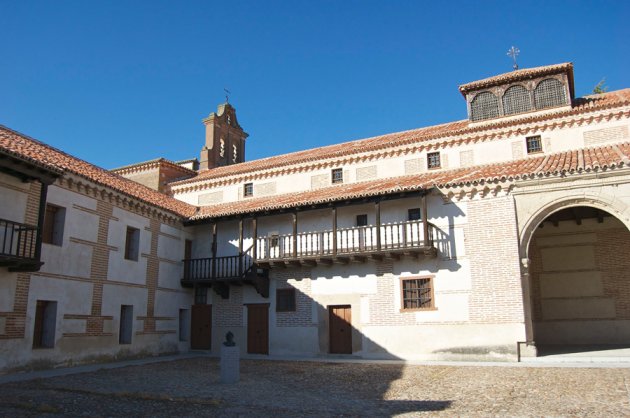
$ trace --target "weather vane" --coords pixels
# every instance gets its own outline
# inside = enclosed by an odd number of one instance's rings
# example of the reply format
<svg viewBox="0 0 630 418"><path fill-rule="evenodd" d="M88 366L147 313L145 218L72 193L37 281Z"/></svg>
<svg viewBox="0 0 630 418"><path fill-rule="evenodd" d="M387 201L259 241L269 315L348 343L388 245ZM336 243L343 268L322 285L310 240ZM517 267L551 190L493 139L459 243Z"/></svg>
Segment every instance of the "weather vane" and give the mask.
<svg viewBox="0 0 630 418"><path fill-rule="evenodd" d="M226 88L224 88L225 95L226 99L226 103L229 103L229 95L232 93Z"/></svg>
<svg viewBox="0 0 630 418"><path fill-rule="evenodd" d="M517 56L519 55L520 51L519 49L513 46L512 46L507 53L508 56L512 57L513 61L513 68L514 70L518 70L518 65L516 59Z"/></svg>

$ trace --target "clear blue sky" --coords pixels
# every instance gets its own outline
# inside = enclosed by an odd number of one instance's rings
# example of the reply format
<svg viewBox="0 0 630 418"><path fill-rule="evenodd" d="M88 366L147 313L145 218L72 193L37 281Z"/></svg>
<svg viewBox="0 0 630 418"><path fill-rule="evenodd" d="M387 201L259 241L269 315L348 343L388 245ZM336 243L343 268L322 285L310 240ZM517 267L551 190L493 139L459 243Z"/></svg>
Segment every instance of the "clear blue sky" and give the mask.
<svg viewBox="0 0 630 418"><path fill-rule="evenodd" d="M247 160L466 118L466 104L456 88L459 84L512 70L506 52L513 44L522 51L518 61L522 68L571 61L575 64L576 95L587 95L603 76L610 91L630 86L630 1L314 1L56 1L0 0L0 123L108 169L161 156L174 160L197 157L205 139L201 120L224 101L223 88L228 87L241 125L250 135L247 146Z"/></svg>

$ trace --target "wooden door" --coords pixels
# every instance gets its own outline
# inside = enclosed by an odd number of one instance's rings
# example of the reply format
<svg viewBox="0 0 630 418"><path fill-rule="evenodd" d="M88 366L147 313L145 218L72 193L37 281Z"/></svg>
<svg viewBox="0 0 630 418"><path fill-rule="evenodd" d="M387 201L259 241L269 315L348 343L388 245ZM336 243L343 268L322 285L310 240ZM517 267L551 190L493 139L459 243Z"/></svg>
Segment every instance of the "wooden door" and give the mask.
<svg viewBox="0 0 630 418"><path fill-rule="evenodd" d="M247 306L248 310L247 335L247 352L251 354L268 354L268 312L269 304L251 304Z"/></svg>
<svg viewBox="0 0 630 418"><path fill-rule="evenodd" d="M352 337L351 314L351 305L339 305L337 306L329 306L329 322L330 344L330 353L339 354L352 354Z"/></svg>
<svg viewBox="0 0 630 418"><path fill-rule="evenodd" d="M201 304L192 305L191 314L191 349L209 350L211 347L211 338L212 334L211 330L212 318L212 305Z"/></svg>

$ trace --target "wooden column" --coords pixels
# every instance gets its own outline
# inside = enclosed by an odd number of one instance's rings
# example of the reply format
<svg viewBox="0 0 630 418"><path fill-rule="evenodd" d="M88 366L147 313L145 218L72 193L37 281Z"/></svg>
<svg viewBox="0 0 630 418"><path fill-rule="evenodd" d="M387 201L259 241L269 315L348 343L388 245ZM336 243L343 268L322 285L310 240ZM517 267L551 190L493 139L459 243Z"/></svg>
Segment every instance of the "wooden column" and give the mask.
<svg viewBox="0 0 630 418"><path fill-rule="evenodd" d="M381 251L381 212L380 201L375 202L376 220L376 235L377 251Z"/></svg>
<svg viewBox="0 0 630 418"><path fill-rule="evenodd" d="M239 259L239 271L238 269L239 276L243 274L243 218L239 218L239 239L238 243Z"/></svg>
<svg viewBox="0 0 630 418"><path fill-rule="evenodd" d="M34 256L36 261L40 262L41 257L42 237L46 209L47 197L48 184L42 182L41 184L38 211L38 228L36 238L35 251Z"/></svg>
<svg viewBox="0 0 630 418"><path fill-rule="evenodd" d="M212 255L212 261L211 259L212 265L211 269L212 271L212 279L216 278L217 268L216 260L217 256L217 224L215 221L212 225L212 245L211 249Z"/></svg>
<svg viewBox="0 0 630 418"><path fill-rule="evenodd" d="M252 257L255 262L257 259L257 219L255 216L252 220L252 228L253 240Z"/></svg>
<svg viewBox="0 0 630 418"><path fill-rule="evenodd" d="M333 242L333 256L336 256L337 252L337 208L333 206L332 211L333 218L332 221L333 225L332 226L333 232L332 230L333 236L332 238Z"/></svg>
<svg viewBox="0 0 630 418"><path fill-rule="evenodd" d="M429 230L427 208L427 195L428 191L424 191L422 195L421 204L421 215L422 219L423 227L424 247L429 246L433 244L429 240Z"/></svg>
<svg viewBox="0 0 630 418"><path fill-rule="evenodd" d="M292 254L293 252L293 258L297 258L297 212L296 210L293 214L293 222L292 241L293 249Z"/></svg>

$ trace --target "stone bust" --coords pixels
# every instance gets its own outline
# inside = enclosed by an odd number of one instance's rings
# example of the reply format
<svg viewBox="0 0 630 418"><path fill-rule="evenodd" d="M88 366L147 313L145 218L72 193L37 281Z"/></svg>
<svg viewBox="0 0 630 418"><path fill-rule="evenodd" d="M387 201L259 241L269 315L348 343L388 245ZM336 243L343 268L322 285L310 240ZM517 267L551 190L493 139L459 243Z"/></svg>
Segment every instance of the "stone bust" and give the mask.
<svg viewBox="0 0 630 418"><path fill-rule="evenodd" d="M235 346L234 338L234 334L230 331L228 331L225 336L226 340L223 344L224 346L231 347Z"/></svg>

